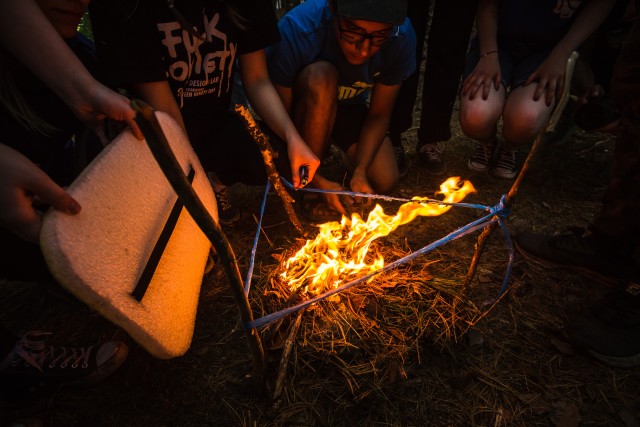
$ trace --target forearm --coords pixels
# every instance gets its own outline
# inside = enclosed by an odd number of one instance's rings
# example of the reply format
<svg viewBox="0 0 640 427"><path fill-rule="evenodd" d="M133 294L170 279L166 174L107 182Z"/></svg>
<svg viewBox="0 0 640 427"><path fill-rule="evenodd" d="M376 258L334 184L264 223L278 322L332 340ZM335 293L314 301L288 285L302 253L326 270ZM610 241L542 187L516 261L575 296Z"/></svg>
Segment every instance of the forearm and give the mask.
<svg viewBox="0 0 640 427"><path fill-rule="evenodd" d="M364 121L358 140L353 174L366 174L384 139L389 125L390 115L379 115L370 113Z"/></svg>
<svg viewBox="0 0 640 427"><path fill-rule="evenodd" d="M88 89L99 84L92 76L56 31L37 5L33 0L0 0L0 40L4 48L11 53L55 92L66 102L71 105L84 97Z"/></svg>
<svg viewBox="0 0 640 427"><path fill-rule="evenodd" d="M248 85L245 86L245 91L250 102L253 108L259 116L269 127L273 132L289 144L291 141L302 141L300 136L282 102L282 99L269 79L262 78L253 81Z"/></svg>
<svg viewBox="0 0 640 427"><path fill-rule="evenodd" d="M497 27L498 5L498 0L479 0L476 21L480 53L482 54L497 51L498 47L497 42Z"/></svg>
<svg viewBox="0 0 640 427"><path fill-rule="evenodd" d="M172 116L183 129L186 133L186 127L183 120L180 109L174 97L168 82L166 81L161 81L157 82L139 83L132 85L136 96L140 97L144 101L150 105L153 109L164 112Z"/></svg>
<svg viewBox="0 0 640 427"><path fill-rule="evenodd" d="M583 9L578 15L569 30L555 47L554 52L561 54L567 57L583 43L604 21L613 7L615 0L592 0L587 2Z"/></svg>

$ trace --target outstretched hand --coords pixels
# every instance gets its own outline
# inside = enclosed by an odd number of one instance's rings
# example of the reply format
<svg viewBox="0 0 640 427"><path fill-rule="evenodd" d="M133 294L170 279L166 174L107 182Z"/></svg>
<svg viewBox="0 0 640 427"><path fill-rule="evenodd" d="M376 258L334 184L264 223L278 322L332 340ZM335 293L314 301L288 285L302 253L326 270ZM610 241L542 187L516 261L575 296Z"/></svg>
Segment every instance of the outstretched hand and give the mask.
<svg viewBox="0 0 640 427"><path fill-rule="evenodd" d="M45 173L36 165L20 153L5 145L0 144L0 225L5 227L24 239L33 243L38 243L42 220L42 213L34 208L34 198L62 212L73 215L79 213L81 209L80 204L59 186Z"/></svg>
<svg viewBox="0 0 640 427"><path fill-rule="evenodd" d="M350 187L353 192L369 194L373 194L374 191L369 182L364 172L361 173L356 171L355 170L353 176L350 182ZM368 205L371 203L371 199L364 197L356 197L353 203Z"/></svg>
<svg viewBox="0 0 640 427"><path fill-rule="evenodd" d="M290 162L292 174L292 185L297 189L304 187L308 182L312 181L320 164L320 160L318 158L303 140L300 139L294 143L288 143L288 154ZM303 183L301 173L303 166L309 174L306 177L306 183Z"/></svg>
<svg viewBox="0 0 640 427"><path fill-rule="evenodd" d="M104 120L107 118L119 122L123 122L127 124L132 131L135 137L141 140L143 139L143 135L134 119L135 113L126 97L110 89L95 80L91 83L83 87L84 91L78 98L69 100L68 103L75 115L90 128L93 129L104 142L108 142L104 132Z"/></svg>

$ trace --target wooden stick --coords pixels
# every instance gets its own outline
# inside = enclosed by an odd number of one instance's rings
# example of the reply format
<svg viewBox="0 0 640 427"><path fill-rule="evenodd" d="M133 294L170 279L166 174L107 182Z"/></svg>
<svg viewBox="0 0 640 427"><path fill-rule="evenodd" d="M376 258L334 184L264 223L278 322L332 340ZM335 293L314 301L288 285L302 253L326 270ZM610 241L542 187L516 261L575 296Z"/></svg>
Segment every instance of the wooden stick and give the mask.
<svg viewBox="0 0 640 427"><path fill-rule="evenodd" d="M211 216L187 179L172 151L152 108L144 102L134 99L131 104L136 113L135 120L140 128L155 158L169 182L191 216L213 245L220 257L230 287L239 310L241 319L245 324L253 320L252 312L246 295L235 255L229 242L219 225ZM266 360L260 338L255 329L250 329L245 331L254 359L255 373L259 379L263 379L266 366Z"/></svg>
<svg viewBox="0 0 640 427"><path fill-rule="evenodd" d="M284 385L285 374L291 349L301 323L301 319L305 309L301 309L298 313L295 321L290 330L284 346L282 355L280 359L278 372L275 384L273 399L274 402L281 396Z"/></svg>
<svg viewBox="0 0 640 427"><path fill-rule="evenodd" d="M511 207L514 201L520 185L527 173L532 160L536 156L542 141L544 134L553 130L558 122L568 101L570 94L570 88L576 61L578 57L578 53L574 51L568 59L565 70L564 83L563 91L559 99L555 109L545 127L537 136L523 164L519 173L506 196L504 202L505 207ZM482 231L478 238L475 250L465 281L464 286L467 287L473 278L482 252L490 235L498 225L498 222L493 222Z"/></svg>
<svg viewBox="0 0 640 427"><path fill-rule="evenodd" d="M276 155L273 150L269 142L269 138L262 132L246 107L237 103L234 110L239 114L243 121L247 130L258 146L262 155L266 169L268 178L272 185L284 204L285 210L291 222L299 233L303 236L306 236L306 233L302 227L296 214L292 204L294 201L284 187L281 181L273 160Z"/></svg>

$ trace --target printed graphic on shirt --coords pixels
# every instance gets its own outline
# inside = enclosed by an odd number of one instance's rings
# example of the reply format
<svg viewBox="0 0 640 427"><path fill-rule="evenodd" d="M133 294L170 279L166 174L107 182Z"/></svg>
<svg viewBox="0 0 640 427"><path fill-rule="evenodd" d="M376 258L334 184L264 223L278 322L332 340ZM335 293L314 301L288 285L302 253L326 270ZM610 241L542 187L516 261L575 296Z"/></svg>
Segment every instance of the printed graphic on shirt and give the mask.
<svg viewBox="0 0 640 427"><path fill-rule="evenodd" d="M557 0L556 6L553 10L554 13L559 15L560 18L567 19L571 17L579 7L583 0Z"/></svg>
<svg viewBox="0 0 640 427"><path fill-rule="evenodd" d="M341 101L355 98L359 96L372 87L373 85L369 83L359 81L354 83L350 86L344 86L340 85L338 88L338 100Z"/></svg>
<svg viewBox="0 0 640 427"><path fill-rule="evenodd" d="M157 27L161 35L161 42L165 46L166 58L168 63L167 78L175 83L179 83L177 90L177 96L180 100L181 109L185 98L190 98L213 94L220 96L230 91L237 47L235 43L229 42L226 34L218 29L220 14L216 13L210 18L203 12L203 26L205 33L201 36L206 37L206 42L195 37L181 27L178 22L171 22L159 23Z"/></svg>

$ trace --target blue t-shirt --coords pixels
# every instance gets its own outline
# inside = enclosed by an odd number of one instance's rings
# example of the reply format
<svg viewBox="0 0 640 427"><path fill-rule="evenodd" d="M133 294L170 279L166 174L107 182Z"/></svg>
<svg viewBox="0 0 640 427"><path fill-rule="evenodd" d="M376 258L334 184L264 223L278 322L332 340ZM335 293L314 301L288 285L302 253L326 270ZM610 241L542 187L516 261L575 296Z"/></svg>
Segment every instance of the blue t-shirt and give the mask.
<svg viewBox="0 0 640 427"><path fill-rule="evenodd" d="M339 101L360 101L366 99L373 84L377 82L387 85L399 85L415 70L416 35L408 19L399 27L398 36L384 46L364 64L352 65L345 58L338 44L334 31L333 16L327 0L308 0L294 8L281 18L278 24L281 37L281 42L267 49L268 68L272 82L285 87L292 87L299 71L308 64L321 60L329 61L337 68L339 79Z"/></svg>

